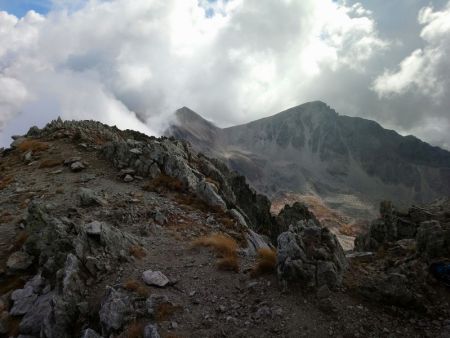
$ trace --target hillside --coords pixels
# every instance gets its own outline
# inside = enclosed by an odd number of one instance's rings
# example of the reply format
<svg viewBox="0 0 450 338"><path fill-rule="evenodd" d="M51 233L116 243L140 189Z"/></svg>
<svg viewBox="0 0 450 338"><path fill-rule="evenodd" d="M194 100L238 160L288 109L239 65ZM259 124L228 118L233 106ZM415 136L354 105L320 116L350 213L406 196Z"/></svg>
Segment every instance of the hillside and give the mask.
<svg viewBox="0 0 450 338"><path fill-rule="evenodd" d="M434 204L428 211L415 208L405 215L384 206L382 220L375 221L370 233L357 241L364 251L366 244L384 248L374 254L344 252L336 238L305 205L297 203L280 208L276 214L271 213L269 200L249 187L245 178L227 168L224 163L194 152L187 143L175 139L150 137L130 130L124 131L92 121L67 121L55 120L42 129L34 127L24 136L15 136L11 147L0 152L0 335L7 337L83 338L120 337L330 337L446 336L450 331L449 295L444 284L427 272L428 258L437 255L448 257L446 239L450 204ZM416 234L420 234L420 249L403 249L395 240L414 242ZM423 220L433 220L443 226L430 228L424 236ZM395 237L386 231L395 225ZM407 232L396 230L406 228L401 224L409 224Z"/></svg>

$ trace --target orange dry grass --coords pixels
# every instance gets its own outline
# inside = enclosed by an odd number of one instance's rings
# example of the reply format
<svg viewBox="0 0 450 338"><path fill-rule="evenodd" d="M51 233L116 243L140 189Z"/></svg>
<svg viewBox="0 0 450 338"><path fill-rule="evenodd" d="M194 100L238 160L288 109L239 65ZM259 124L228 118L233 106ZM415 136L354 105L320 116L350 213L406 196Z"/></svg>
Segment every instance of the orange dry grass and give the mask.
<svg viewBox="0 0 450 338"><path fill-rule="evenodd" d="M160 322L168 320L180 307L181 306L177 306L170 303L162 303L160 304L159 304L155 312L155 318L157 322Z"/></svg>
<svg viewBox="0 0 450 338"><path fill-rule="evenodd" d="M44 160L40 163L39 168L50 168L55 167L62 164L62 160L58 159L46 159L48 160Z"/></svg>
<svg viewBox="0 0 450 338"><path fill-rule="evenodd" d="M11 184L14 180L14 177L11 175L7 175L9 176L0 177L0 190L4 189L5 188Z"/></svg>
<svg viewBox="0 0 450 338"><path fill-rule="evenodd" d="M36 140L25 140L20 145L19 143L18 148L21 152L25 152L30 150L36 152L44 151L48 149L50 146L46 143Z"/></svg>
<svg viewBox="0 0 450 338"><path fill-rule="evenodd" d="M129 325L127 329L127 337L130 338L142 338L144 333L144 323L135 321L130 324Z"/></svg>
<svg viewBox="0 0 450 338"><path fill-rule="evenodd" d="M148 191L161 192L165 190L181 192L185 190L185 186L184 185L181 181L176 178L163 174L161 174L161 175L153 179L146 183L143 187L144 190Z"/></svg>
<svg viewBox="0 0 450 338"><path fill-rule="evenodd" d="M236 272L237 274L239 271L239 264L237 255L231 255L217 260L217 266L219 270L232 271Z"/></svg>
<svg viewBox="0 0 450 338"><path fill-rule="evenodd" d="M123 288L130 291L135 292L139 295L143 297L147 297L149 296L149 292L147 288L138 281L134 279L129 279L123 283Z"/></svg>
<svg viewBox="0 0 450 338"><path fill-rule="evenodd" d="M200 237L192 243L195 246L204 246L213 248L216 252L224 257L232 255L236 255L237 250L238 246L237 242L232 238L223 234L216 233L209 236Z"/></svg>
<svg viewBox="0 0 450 338"><path fill-rule="evenodd" d="M270 248L260 248L258 251L258 256L257 260L256 265L251 272L251 276L254 277L265 274L269 274L274 273L277 265L277 255L276 251Z"/></svg>
<svg viewBox="0 0 450 338"><path fill-rule="evenodd" d="M13 247L12 251L16 251L20 249L24 244L28 238L29 236L29 234L27 232L23 231L21 231L17 236L13 245Z"/></svg>
<svg viewBox="0 0 450 338"><path fill-rule="evenodd" d="M238 245L234 239L223 234L217 234L219 233L208 236L204 236L199 238L193 242L193 246L204 246L209 247L215 250L221 257L217 262L217 267L222 270L229 270L237 272L239 271L239 266L237 253Z"/></svg>
<svg viewBox="0 0 450 338"><path fill-rule="evenodd" d="M141 259L146 256L146 251L140 246L136 245L132 245L129 249L129 254L136 258Z"/></svg>

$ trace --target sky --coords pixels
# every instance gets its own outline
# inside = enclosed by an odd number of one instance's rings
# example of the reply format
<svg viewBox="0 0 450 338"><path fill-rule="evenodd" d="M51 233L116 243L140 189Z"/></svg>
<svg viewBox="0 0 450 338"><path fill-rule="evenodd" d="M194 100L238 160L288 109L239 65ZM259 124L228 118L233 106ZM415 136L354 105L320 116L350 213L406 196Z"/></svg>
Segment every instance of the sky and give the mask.
<svg viewBox="0 0 450 338"><path fill-rule="evenodd" d="M450 4L450 0L398 0L394 1L360 0L65 0L0 0L0 146L8 146L12 134L24 134L32 124L42 126L59 115L64 119L94 119L123 128L129 128L156 135L160 134L173 112L186 105L219 126L229 126L271 115L304 102L322 100L341 114L372 119L389 129L394 129L404 135L412 134L430 143L450 150Z"/></svg>

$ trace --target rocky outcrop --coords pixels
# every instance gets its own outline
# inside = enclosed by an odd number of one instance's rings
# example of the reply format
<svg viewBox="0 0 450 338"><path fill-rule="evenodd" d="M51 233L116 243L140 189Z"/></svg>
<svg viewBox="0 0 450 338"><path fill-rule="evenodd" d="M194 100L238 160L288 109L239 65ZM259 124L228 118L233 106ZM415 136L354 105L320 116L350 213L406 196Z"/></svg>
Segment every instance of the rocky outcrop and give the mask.
<svg viewBox="0 0 450 338"><path fill-rule="evenodd" d="M434 297L436 285L432 285L434 279L431 273L431 266L437 262L445 267L450 259L450 200L441 200L423 207L412 206L407 212L398 211L391 202L381 202L380 211L381 217L373 222L367 232L357 237L355 249L361 251L376 251L371 259L374 263L372 273L361 279L359 291L365 297L382 303L420 311L431 311L440 301Z"/></svg>
<svg viewBox="0 0 450 338"><path fill-rule="evenodd" d="M46 208L39 204L33 203L29 206L26 227L29 236L24 245L23 250L29 257L33 257L38 266L39 274L26 284L23 289L16 290L11 297L13 304L10 314L14 316L23 316L20 325L20 333L49 337L71 337L70 331L75 322L87 314L80 312L80 305L84 300L84 291L90 279L101 277L101 273L109 270L120 261L126 258L126 254L131 246L135 245L139 242L133 236L103 222L80 223L64 218L51 217Z"/></svg>
<svg viewBox="0 0 450 338"><path fill-rule="evenodd" d="M278 238L277 252L278 270L278 275L280 279L309 288L318 288L325 286L334 289L341 285L343 274L347 265L344 253L335 235L318 223L310 219L307 221L302 220L290 225L289 230L281 234Z"/></svg>
<svg viewBox="0 0 450 338"><path fill-rule="evenodd" d="M270 201L264 196L256 193L246 182L245 178L230 170L223 162L209 158L192 150L187 142L164 137L159 138L151 137L131 130L121 131L114 127L110 127L94 121L63 121L59 119L50 123L40 131L34 128L29 133L35 137L56 138L71 138L88 149L97 150L118 169L128 174L131 178L138 177L152 179L165 175L180 182L185 190L194 194L212 208L216 208L223 211L234 209L243 216L248 226L269 235L274 221L270 213ZM80 191L80 200L83 205L96 204L103 204L101 198L93 196L87 191Z"/></svg>
<svg viewBox="0 0 450 338"><path fill-rule="evenodd" d="M426 244L430 236L440 237L440 240L436 240L436 245L440 241L445 241L445 230L440 227L439 220L446 220L446 207L447 202L444 201L438 202L438 205L430 206L426 208L413 206L406 212L398 211L391 201L383 201L380 205L380 217L372 222L367 232L360 235L355 239L355 250L360 251L375 251L385 244L392 243L404 239L420 239L420 246L421 250L426 250ZM437 250L441 247L445 243L440 243Z"/></svg>

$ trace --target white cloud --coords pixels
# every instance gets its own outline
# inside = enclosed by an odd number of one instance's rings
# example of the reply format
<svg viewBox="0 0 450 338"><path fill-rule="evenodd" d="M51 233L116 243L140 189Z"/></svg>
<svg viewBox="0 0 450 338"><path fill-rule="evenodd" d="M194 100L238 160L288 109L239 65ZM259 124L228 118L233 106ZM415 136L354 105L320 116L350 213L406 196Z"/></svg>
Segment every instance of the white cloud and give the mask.
<svg viewBox="0 0 450 338"><path fill-rule="evenodd" d="M450 94L450 16L450 1L445 8L440 11L436 11L431 7L425 7L420 10L418 17L418 21L423 27L420 35L424 42L424 47L415 50L400 63L399 69L394 71L388 70L386 71L374 81L373 87L380 97L399 95L409 92L414 92L437 100L441 100Z"/></svg>
<svg viewBox="0 0 450 338"><path fill-rule="evenodd" d="M42 125L58 115L72 119L91 118L123 127L129 127L149 133L158 133L157 121L181 106L189 106L221 124L234 123L259 117L311 99L307 92L325 74L347 70L356 74L365 74L367 62L387 47L387 43L380 38L370 12L360 4L348 5L330 0L282 0L218 0L212 3L202 0L144 0L76 1L54 0L54 9L44 16L31 12L20 20L4 12L0 12L0 91L0 126L5 125L0 140L5 145L7 135L23 131L32 124ZM329 86L339 86L341 80L335 77Z"/></svg>

